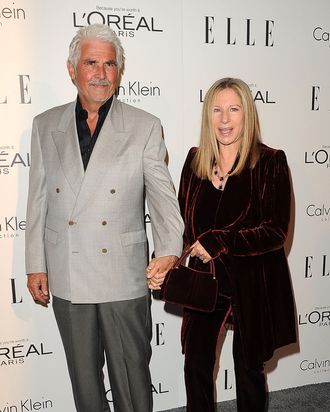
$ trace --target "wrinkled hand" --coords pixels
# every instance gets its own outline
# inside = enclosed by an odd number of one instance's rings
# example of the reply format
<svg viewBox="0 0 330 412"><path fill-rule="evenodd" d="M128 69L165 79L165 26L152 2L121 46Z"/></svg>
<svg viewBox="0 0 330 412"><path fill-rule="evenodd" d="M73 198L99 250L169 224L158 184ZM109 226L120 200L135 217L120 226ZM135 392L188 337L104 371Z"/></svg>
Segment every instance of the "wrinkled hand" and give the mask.
<svg viewBox="0 0 330 412"><path fill-rule="evenodd" d="M177 259L177 257L173 255L167 256L157 257L151 260L146 270L147 281L149 289L155 290L159 290L161 286L164 281L166 274L173 266Z"/></svg>
<svg viewBox="0 0 330 412"><path fill-rule="evenodd" d="M212 258L202 245L201 245L199 241L197 240L191 247L190 256L199 258L204 263L208 263Z"/></svg>
<svg viewBox="0 0 330 412"><path fill-rule="evenodd" d="M35 302L47 307L49 300L48 277L46 273L40 272L42 273L34 273L28 274L27 278L27 286L31 295Z"/></svg>

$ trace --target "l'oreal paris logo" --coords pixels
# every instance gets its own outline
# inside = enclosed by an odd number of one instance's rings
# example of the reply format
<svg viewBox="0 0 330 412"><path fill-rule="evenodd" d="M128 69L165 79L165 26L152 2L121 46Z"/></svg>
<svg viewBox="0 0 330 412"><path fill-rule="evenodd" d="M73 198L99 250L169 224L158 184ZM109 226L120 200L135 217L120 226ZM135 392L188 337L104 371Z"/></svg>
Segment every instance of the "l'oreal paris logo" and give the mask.
<svg viewBox="0 0 330 412"><path fill-rule="evenodd" d="M317 308L313 310L310 312L302 314L299 314L298 319L298 324L301 325L312 325L321 327L325 327L330 326L330 312L329 307L325 308Z"/></svg>
<svg viewBox="0 0 330 412"><path fill-rule="evenodd" d="M330 146L324 145L322 145L322 148L310 151L309 152L305 151L304 160L305 164L314 164L323 165L327 167L328 168L330 168Z"/></svg>
<svg viewBox="0 0 330 412"><path fill-rule="evenodd" d="M88 11L73 11L73 27L81 27L97 23L107 25L114 30L119 37L135 37L136 33L140 32L159 33L163 32L163 28L158 23L155 17L141 15L140 9L134 8L100 6L96 6L96 10Z"/></svg>

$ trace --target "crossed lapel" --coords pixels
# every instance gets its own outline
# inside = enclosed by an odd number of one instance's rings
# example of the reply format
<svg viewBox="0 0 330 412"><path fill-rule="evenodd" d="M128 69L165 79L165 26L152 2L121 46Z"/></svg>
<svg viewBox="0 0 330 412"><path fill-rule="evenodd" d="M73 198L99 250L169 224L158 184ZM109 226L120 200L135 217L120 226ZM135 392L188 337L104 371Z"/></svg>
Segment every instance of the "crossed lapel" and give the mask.
<svg viewBox="0 0 330 412"><path fill-rule="evenodd" d="M75 121L75 101L68 105L68 106L63 113L59 123L58 130L52 132L53 140L57 150L60 161L64 174L72 189L76 196L79 193L84 176L84 171L80 151Z"/></svg>
<svg viewBox="0 0 330 412"><path fill-rule="evenodd" d="M117 155L125 146L130 134L124 130L124 121L121 103L114 97L110 110L105 120L90 158L86 171L84 171L81 156L78 139L75 120L75 102L70 104L63 114L57 131L52 132L53 139L57 149L63 171L71 187L77 198L76 201L75 211L78 212L85 207L90 198L94 196L94 188L96 191L98 183L108 171L115 160Z"/></svg>
<svg viewBox="0 0 330 412"><path fill-rule="evenodd" d="M114 97L110 110L105 120L95 145L87 167L77 200L75 209L75 213L78 213L88 205L89 200L95 196L95 192L98 188L98 184L109 171L116 160L118 154L126 145L130 134L124 130L124 121L121 103Z"/></svg>

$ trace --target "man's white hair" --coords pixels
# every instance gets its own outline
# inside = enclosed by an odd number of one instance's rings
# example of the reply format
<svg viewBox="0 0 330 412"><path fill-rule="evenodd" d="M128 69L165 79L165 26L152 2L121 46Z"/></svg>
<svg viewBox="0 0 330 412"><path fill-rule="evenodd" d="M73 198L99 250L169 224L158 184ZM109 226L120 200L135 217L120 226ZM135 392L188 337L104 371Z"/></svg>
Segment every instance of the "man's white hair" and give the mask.
<svg viewBox="0 0 330 412"><path fill-rule="evenodd" d="M69 54L68 61L76 68L80 56L81 46L81 42L87 40L97 40L108 43L112 44L116 51L116 60L119 71L122 67L124 62L124 50L120 40L115 33L109 26L101 24L93 24L80 28L77 33L72 40L69 47Z"/></svg>

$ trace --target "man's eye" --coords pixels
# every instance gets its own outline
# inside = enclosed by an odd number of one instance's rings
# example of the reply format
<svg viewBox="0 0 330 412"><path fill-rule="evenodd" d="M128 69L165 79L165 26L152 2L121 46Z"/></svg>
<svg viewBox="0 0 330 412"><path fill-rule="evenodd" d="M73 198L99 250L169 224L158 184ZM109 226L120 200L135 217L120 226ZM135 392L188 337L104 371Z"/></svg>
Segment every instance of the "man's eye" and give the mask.
<svg viewBox="0 0 330 412"><path fill-rule="evenodd" d="M87 67L88 66L92 66L96 64L95 63L97 62L93 61L90 60L86 62Z"/></svg>
<svg viewBox="0 0 330 412"><path fill-rule="evenodd" d="M117 63L114 61L108 61L110 62L106 62L106 66L110 68L114 68L117 67Z"/></svg>

